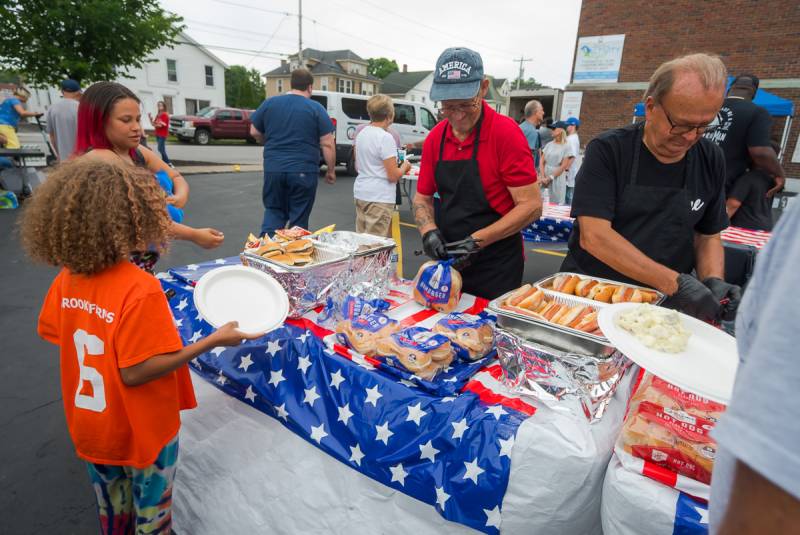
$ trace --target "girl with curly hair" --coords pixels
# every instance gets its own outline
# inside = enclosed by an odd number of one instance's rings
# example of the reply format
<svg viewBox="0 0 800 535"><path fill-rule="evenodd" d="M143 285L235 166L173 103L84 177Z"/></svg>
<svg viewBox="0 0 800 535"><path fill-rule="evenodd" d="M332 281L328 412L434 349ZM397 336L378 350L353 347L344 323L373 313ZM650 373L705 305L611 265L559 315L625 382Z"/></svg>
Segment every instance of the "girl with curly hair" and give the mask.
<svg viewBox="0 0 800 535"><path fill-rule="evenodd" d="M197 406L186 362L217 346L234 346L250 336L239 331L233 321L203 339L184 347L158 280L127 261L130 253L152 243L161 248L167 241L170 224L162 190L148 172L128 165L78 159L59 166L26 204L21 223L22 244L33 259L62 268L47 293L39 316L38 333L44 339L60 347L61 386L66 421L78 456L86 461L90 479L96 493L102 534L169 533L171 528L171 497L178 450L179 411Z"/></svg>
<svg viewBox="0 0 800 535"><path fill-rule="evenodd" d="M76 157L118 163L148 169L158 180L167 193L168 210L172 218L171 233L174 238L191 241L207 249L218 247L225 238L222 233L212 228L193 228L181 223L183 216L182 208L188 200L189 186L183 176L160 159L155 153L139 144L142 135L140 102L136 95L126 87L116 82L99 82L92 85L83 93L78 110L78 120L75 153ZM140 266L149 270L158 258L152 250L144 254L136 253Z"/></svg>

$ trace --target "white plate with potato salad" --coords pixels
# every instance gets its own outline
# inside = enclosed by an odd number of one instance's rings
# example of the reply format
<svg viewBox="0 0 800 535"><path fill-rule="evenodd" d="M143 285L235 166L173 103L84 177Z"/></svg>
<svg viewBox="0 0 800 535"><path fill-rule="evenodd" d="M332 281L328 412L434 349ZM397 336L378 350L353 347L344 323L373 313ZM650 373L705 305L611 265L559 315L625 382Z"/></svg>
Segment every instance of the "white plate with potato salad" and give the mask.
<svg viewBox="0 0 800 535"><path fill-rule="evenodd" d="M601 309L597 322L605 336L618 350L641 367L678 387L717 402L727 404L730 398L739 361L735 338L715 327L683 313L653 305L633 303L620 303Z"/></svg>

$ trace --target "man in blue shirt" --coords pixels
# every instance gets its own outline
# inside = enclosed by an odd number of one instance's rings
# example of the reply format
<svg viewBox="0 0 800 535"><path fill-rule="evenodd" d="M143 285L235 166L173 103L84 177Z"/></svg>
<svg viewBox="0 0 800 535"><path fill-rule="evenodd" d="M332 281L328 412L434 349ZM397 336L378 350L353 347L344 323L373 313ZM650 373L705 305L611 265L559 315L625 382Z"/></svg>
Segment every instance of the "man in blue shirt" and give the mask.
<svg viewBox="0 0 800 535"><path fill-rule="evenodd" d="M315 198L319 172L320 149L328 169L324 179L330 184L336 183L334 127L325 109L318 103L310 99L312 93L313 77L309 70L300 68L291 72L291 89L288 93L272 97L264 101L252 116L251 135L260 142L264 142L264 172L263 201L265 211L260 234L272 236L276 229L298 226L308 228L310 214Z"/></svg>
<svg viewBox="0 0 800 535"><path fill-rule="evenodd" d="M544 112L542 104L537 100L532 100L526 103L524 110L525 119L520 125L529 147L534 157L535 169L539 170L539 165L541 153L542 145L538 128L542 124L544 117Z"/></svg>

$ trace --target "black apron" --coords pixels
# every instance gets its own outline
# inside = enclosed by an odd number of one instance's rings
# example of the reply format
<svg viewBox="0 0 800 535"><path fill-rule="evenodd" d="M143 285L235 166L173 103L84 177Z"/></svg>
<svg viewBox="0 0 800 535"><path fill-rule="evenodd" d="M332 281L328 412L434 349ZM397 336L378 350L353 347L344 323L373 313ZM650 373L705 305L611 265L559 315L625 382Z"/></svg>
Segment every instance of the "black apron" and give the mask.
<svg viewBox="0 0 800 535"><path fill-rule="evenodd" d="M634 137L633 160L629 182L623 191L622 198L617 204L612 227L649 258L680 273L690 273L695 266L694 227L704 212L692 211L692 203L687 186L693 155L692 150L686 153L682 187L666 187L646 186L638 184L639 163L643 136L643 125ZM575 226L577 230L570 238L570 250L561 267L562 271L575 272L635 284L641 284L611 268L580 247L579 227L576 220Z"/></svg>
<svg viewBox="0 0 800 535"><path fill-rule="evenodd" d="M443 130L438 160L435 169L434 177L441 202L441 207L436 218L437 225L448 242L461 240L499 220L502 216L491 207L486 197L480 175L477 157L483 112L476 126L472 157L467 160L443 160L443 153L448 125ZM493 299L521 285L524 266L523 248L521 234L515 234L492 244L472 255L471 264L461 271L464 292L488 299Z"/></svg>

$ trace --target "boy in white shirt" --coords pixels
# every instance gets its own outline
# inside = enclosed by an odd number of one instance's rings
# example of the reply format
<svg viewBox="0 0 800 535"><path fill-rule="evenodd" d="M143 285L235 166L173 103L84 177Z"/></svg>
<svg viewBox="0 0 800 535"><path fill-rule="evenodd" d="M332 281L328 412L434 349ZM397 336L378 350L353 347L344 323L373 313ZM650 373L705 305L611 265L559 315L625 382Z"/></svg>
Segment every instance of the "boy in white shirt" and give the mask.
<svg viewBox="0 0 800 535"><path fill-rule="evenodd" d="M387 130L394 120L394 107L391 98L381 93L370 98L366 104L371 123L359 132L354 144L356 168L359 172L354 184L354 195L356 207L356 232L391 237L391 221L396 199L396 184L411 168L410 162L404 161L398 168L396 143Z"/></svg>

